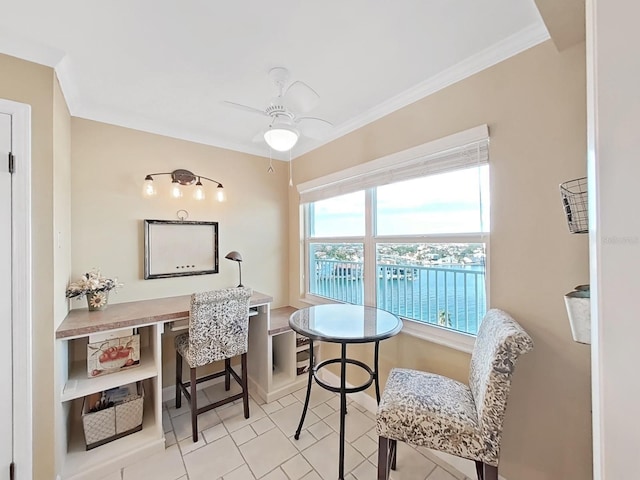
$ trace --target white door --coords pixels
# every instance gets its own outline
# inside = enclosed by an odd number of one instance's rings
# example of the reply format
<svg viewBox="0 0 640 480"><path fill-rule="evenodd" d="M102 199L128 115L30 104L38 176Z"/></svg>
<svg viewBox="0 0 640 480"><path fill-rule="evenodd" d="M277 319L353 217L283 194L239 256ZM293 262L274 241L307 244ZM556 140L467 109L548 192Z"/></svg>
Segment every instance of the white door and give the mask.
<svg viewBox="0 0 640 480"><path fill-rule="evenodd" d="M9 469L13 459L13 408L12 349L12 309L11 270L12 260L11 253L12 249L11 242L11 174L9 170L8 157L11 150L11 116L0 112L0 331L4 332L0 337L0 385L2 385L2 394L0 394L0 480L9 479Z"/></svg>

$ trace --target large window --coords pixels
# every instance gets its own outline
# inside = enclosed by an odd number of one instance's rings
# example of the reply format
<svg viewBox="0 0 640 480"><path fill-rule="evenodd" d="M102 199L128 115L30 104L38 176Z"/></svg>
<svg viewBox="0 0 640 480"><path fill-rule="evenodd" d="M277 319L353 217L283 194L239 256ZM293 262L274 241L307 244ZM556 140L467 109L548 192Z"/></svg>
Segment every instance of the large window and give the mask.
<svg viewBox="0 0 640 480"><path fill-rule="evenodd" d="M347 176L347 182L330 181L324 189L316 187L300 194L304 204L306 233L305 239L307 296L357 304L375 305L419 324L426 324L475 335L487 308L486 289L486 261L489 230L489 174L487 142L478 142L393 164L385 169L376 169L373 174L361 173L356 176Z"/></svg>

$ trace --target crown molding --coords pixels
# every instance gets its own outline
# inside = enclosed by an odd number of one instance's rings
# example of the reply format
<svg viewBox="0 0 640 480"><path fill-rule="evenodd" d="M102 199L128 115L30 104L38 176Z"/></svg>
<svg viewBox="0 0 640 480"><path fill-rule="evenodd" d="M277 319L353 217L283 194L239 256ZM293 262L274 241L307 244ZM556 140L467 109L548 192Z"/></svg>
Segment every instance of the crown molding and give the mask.
<svg viewBox="0 0 640 480"><path fill-rule="evenodd" d="M192 131L188 128L180 127L153 120L130 112L125 114L114 111L108 107L95 106L87 107L82 106L82 108L76 108L73 116L80 118L164 136L242 153L268 158L263 149L258 146L252 147L222 139L211 135ZM274 154L273 159L278 159Z"/></svg>
<svg viewBox="0 0 640 480"><path fill-rule="evenodd" d="M76 76L73 72L73 68L69 56L65 54L55 66L55 70L61 90L67 104L67 107L71 116L78 116L77 113L80 108L81 110L81 103L79 89L75 80Z"/></svg>
<svg viewBox="0 0 640 480"><path fill-rule="evenodd" d="M269 158L268 149L262 145L248 145L229 141L219 137L200 132L196 132L131 113L119 113L107 106L89 105L82 102L80 93L76 82L71 59L63 51L28 40L11 32L2 32L0 36L0 52L54 68L71 115L77 117L115 125L262 157ZM402 108L511 57L550 38L544 23L539 21L506 38L465 60L374 107L335 128L329 137L321 141L308 141L292 150L291 159L297 158ZM276 160L289 161L289 152L272 152L271 157Z"/></svg>
<svg viewBox="0 0 640 480"><path fill-rule="evenodd" d="M549 34L543 22L539 21L500 41L482 51L403 92L335 128L330 136L321 142L315 143L311 146L296 152L295 158L303 155L400 109L511 57L528 49L550 38Z"/></svg>
<svg viewBox="0 0 640 480"><path fill-rule="evenodd" d="M64 51L30 40L15 32L7 30L0 32L0 52L4 54L39 64L51 67L55 67L65 55Z"/></svg>

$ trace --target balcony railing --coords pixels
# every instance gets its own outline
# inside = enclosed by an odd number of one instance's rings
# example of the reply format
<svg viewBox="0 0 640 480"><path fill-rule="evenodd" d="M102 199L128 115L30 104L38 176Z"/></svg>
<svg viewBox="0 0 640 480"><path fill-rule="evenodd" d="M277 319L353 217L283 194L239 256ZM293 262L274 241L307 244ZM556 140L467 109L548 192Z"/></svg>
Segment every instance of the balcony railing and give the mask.
<svg viewBox="0 0 640 480"><path fill-rule="evenodd" d="M377 306L403 317L473 334L477 333L478 326L486 311L484 265L442 265L434 266L388 265L378 264L376 268L377 278ZM315 275L311 278L310 293L335 300L356 304L363 304L364 288L364 270L362 262L353 262L333 260L315 260L314 267Z"/></svg>

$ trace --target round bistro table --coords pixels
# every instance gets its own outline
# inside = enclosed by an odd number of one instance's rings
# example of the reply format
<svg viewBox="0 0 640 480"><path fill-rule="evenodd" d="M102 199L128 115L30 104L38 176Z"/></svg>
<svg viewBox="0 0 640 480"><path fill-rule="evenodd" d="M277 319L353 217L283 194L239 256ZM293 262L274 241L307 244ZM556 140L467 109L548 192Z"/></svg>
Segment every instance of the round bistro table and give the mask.
<svg viewBox="0 0 640 480"><path fill-rule="evenodd" d="M340 394L340 419L339 480L344 479L345 420L346 410L346 394L363 391L371 385L375 384L376 398L380 402L380 391L378 374L379 342L395 335L402 330L402 321L394 314L374 307L346 304L327 304L308 307L296 311L290 316L289 325L296 332L310 339L308 384L305 401L300 421L294 437L298 441L301 432L308 407L313 380L324 389ZM347 344L374 343L374 363L373 368L358 360L347 358ZM341 358L327 359L315 365L313 344L314 340L341 344ZM369 374L369 379L360 385L347 387L346 382L346 364L355 365ZM336 387L325 382L317 375L321 369L332 364L340 364L340 386Z"/></svg>

